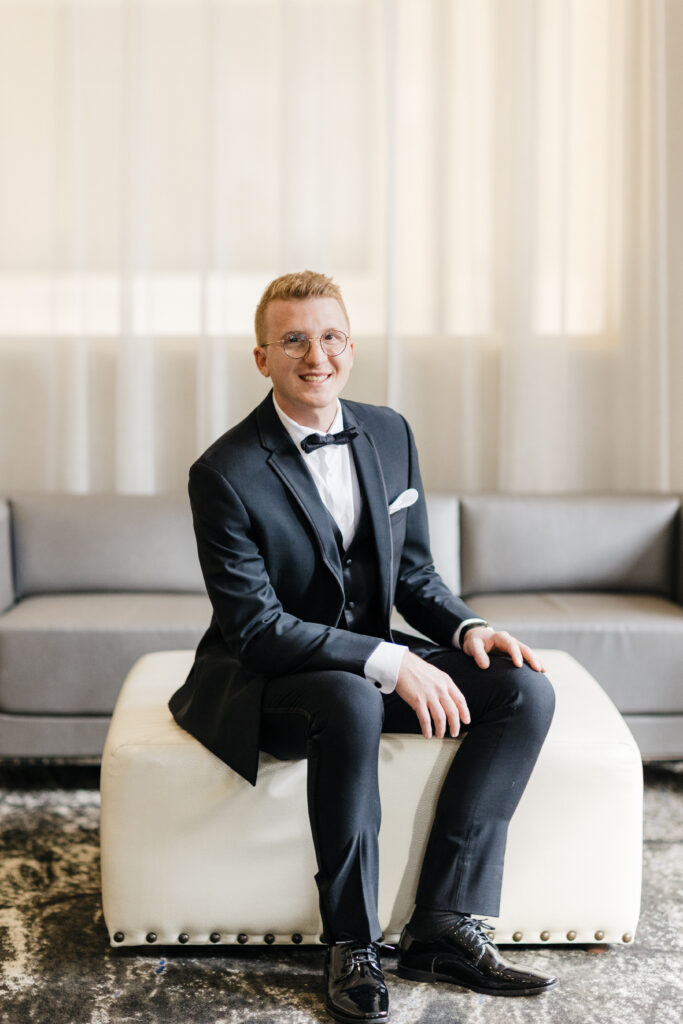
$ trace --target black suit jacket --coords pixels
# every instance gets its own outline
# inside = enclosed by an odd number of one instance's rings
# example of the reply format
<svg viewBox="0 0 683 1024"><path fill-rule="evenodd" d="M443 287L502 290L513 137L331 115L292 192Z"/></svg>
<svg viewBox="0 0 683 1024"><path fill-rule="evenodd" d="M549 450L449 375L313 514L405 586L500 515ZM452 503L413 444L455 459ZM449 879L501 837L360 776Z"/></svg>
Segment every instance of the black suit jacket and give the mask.
<svg viewBox="0 0 683 1024"><path fill-rule="evenodd" d="M200 562L213 610L212 620L197 649L194 665L184 685L172 696L169 706L177 722L254 785L257 777L261 696L268 677L303 671L342 669L363 675L365 662L381 640L391 640L390 617L394 604L412 626L439 644L450 645L459 622L475 614L446 587L432 565L424 497L413 436L405 419L391 409L343 401L344 424L359 428L352 446L361 489L369 511L376 543L381 596L382 635L368 636L343 629L344 594L341 561L330 518L301 455L277 417L271 394L244 420L218 439L190 468L189 491ZM409 487L417 489L420 499L412 506L390 515L387 506Z"/></svg>

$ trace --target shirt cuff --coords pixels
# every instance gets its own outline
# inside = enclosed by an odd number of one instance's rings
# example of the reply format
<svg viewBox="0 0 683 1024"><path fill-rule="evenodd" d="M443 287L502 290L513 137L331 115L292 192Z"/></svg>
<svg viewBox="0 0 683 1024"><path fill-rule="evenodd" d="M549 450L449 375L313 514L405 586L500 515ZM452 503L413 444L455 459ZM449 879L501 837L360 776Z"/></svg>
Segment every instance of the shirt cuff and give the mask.
<svg viewBox="0 0 683 1024"><path fill-rule="evenodd" d="M470 618L462 621L453 636L452 642L454 647L461 649L460 638L464 627L478 625L485 626L489 625L487 621L481 618Z"/></svg>
<svg viewBox="0 0 683 1024"><path fill-rule="evenodd" d="M375 683L382 693L390 693L394 691L397 682L400 664L405 652L409 650L408 646L382 641L375 649L365 663L364 672L367 679Z"/></svg>

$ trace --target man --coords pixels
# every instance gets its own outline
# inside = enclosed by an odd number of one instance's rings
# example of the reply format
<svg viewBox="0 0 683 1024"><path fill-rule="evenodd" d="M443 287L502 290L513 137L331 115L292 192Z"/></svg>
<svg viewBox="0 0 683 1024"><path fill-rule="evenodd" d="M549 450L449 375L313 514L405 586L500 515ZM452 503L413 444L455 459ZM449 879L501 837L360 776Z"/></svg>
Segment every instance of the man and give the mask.
<svg viewBox="0 0 683 1024"><path fill-rule="evenodd" d="M448 590L432 566L423 491L412 433L402 417L390 409L338 400L354 363L348 316L338 287L326 276L308 271L276 279L267 288L256 311L256 368L272 382L272 393L244 420L215 442L191 468L189 488L201 565L214 613L187 681L169 702L177 722L255 785L259 749L281 758L308 758L308 808L318 866L316 878L326 944L326 1009L335 1020L371 1024L389 1020L388 995L376 946L382 936L377 914L379 799L377 776L381 732L422 733L423 737L466 734L442 788L418 884L415 909L400 938L398 974L416 980L453 982L481 992L503 995L538 994L557 984L555 979L506 963L472 914L497 916L507 827L532 770L552 717L555 697L536 654L508 634L494 630ZM391 632L389 622L393 605L431 642Z"/></svg>

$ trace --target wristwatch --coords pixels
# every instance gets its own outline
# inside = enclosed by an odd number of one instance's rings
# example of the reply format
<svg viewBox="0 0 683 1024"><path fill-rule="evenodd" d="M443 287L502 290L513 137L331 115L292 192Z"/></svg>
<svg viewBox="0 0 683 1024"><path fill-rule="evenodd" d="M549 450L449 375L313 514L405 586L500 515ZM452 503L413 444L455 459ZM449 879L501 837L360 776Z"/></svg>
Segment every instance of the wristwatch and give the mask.
<svg viewBox="0 0 683 1024"><path fill-rule="evenodd" d="M492 628L487 620L481 619L474 619L465 623L461 626L457 637L457 641L461 649L462 649L464 639L468 631L474 628L485 627Z"/></svg>

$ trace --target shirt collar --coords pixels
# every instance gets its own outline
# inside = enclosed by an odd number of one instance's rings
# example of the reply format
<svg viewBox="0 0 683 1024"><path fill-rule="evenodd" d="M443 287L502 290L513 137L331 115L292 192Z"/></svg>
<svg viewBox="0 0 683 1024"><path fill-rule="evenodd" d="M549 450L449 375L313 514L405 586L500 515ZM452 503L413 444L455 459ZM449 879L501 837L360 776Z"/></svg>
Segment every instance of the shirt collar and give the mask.
<svg viewBox="0 0 683 1024"><path fill-rule="evenodd" d="M273 395L273 402L277 415L290 436L299 449L301 442L312 433L321 433L308 426L301 425L286 414L279 406ZM340 402L337 399L337 412L328 432L333 433L337 432L343 429L343 414Z"/></svg>

